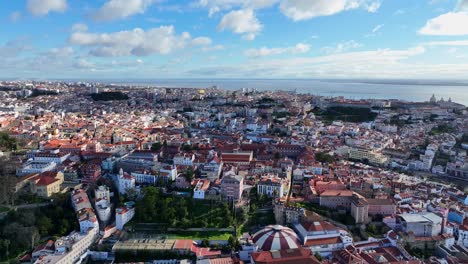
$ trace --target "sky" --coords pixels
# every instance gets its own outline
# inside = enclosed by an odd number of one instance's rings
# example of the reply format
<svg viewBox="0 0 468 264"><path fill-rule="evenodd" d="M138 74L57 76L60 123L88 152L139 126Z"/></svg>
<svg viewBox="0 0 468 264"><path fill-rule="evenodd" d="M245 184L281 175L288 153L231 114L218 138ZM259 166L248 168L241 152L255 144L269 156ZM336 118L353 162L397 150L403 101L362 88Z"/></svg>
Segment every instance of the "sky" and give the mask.
<svg viewBox="0 0 468 264"><path fill-rule="evenodd" d="M0 79L26 78L53 79L146 79L179 78L358 78L419 79L468 79L468 0L179 0L3 0L0 4Z"/></svg>

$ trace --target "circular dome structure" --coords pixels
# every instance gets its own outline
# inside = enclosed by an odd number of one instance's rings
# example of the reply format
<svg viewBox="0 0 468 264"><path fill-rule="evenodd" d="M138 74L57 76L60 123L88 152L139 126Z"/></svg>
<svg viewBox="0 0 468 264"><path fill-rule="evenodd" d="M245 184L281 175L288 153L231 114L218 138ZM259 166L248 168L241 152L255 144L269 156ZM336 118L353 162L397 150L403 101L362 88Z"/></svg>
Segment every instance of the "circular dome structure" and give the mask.
<svg viewBox="0 0 468 264"><path fill-rule="evenodd" d="M264 251L278 250L291 249L299 248L301 244L295 232L290 228L279 225L270 225L259 231L252 236L253 241L258 247Z"/></svg>

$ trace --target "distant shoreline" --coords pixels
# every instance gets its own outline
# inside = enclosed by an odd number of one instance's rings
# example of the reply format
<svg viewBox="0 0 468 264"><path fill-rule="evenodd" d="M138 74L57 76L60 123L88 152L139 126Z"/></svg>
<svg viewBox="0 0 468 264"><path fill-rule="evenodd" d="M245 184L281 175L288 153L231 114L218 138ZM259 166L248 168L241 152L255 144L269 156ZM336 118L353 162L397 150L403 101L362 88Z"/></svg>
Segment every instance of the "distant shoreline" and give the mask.
<svg viewBox="0 0 468 264"><path fill-rule="evenodd" d="M277 90L288 91L295 91L299 93L333 97L342 96L346 98L358 100L361 99L376 99L389 100L393 99L405 101L422 102L428 101L433 94L439 99L443 98L447 100L450 98L455 102L468 106L468 80L431 80L427 79L423 80L411 79L296 79L266 79L262 78L244 79L222 78L187 78L183 79L169 78L164 79L69 79L55 80L53 81L72 82L85 82L107 84L163 88L207 88L215 86L225 90L256 89L260 91L273 91Z"/></svg>

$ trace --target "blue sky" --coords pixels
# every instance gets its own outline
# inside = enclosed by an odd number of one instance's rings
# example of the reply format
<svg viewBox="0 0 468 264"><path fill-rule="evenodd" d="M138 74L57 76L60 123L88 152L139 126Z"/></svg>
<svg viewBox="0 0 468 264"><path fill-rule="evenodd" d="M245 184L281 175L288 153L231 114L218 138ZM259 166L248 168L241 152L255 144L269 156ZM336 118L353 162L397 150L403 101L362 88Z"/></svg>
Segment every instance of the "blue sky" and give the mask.
<svg viewBox="0 0 468 264"><path fill-rule="evenodd" d="M11 0L0 3L0 55L3 59L0 68L0 78L167 78L385 78L466 79L468 70L468 0L185 0Z"/></svg>

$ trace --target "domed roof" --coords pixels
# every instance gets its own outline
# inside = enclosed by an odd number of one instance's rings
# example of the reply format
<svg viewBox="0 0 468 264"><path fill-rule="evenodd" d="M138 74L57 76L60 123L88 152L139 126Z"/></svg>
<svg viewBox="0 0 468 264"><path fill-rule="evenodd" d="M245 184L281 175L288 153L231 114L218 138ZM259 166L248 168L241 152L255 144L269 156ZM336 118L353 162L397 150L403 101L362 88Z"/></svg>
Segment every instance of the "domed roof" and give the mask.
<svg viewBox="0 0 468 264"><path fill-rule="evenodd" d="M301 244L295 232L290 228L279 225L270 225L259 231L253 235L253 241L258 247L264 251L278 250L291 249L299 248Z"/></svg>

